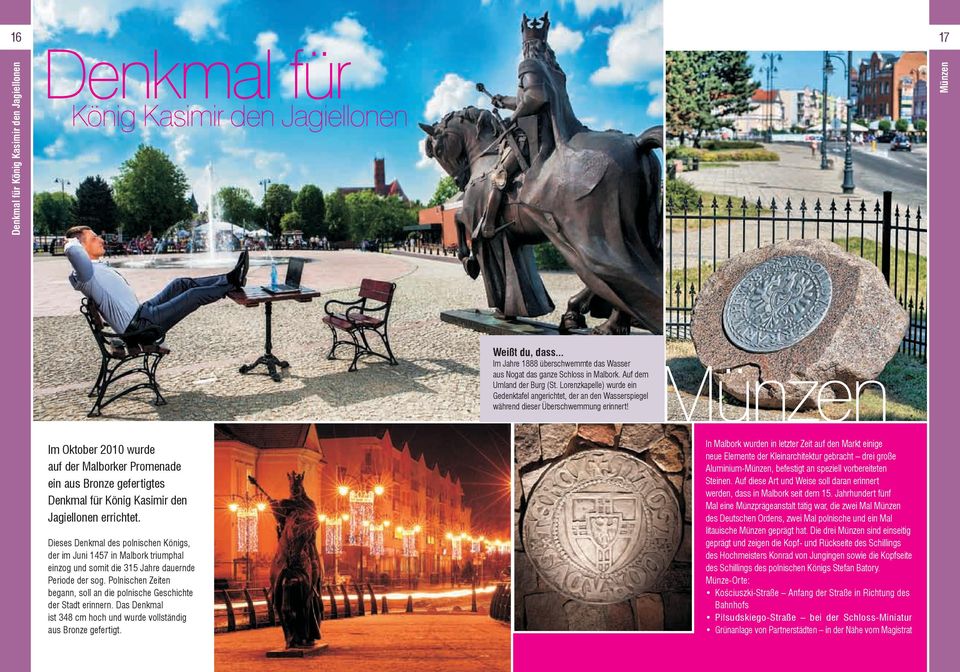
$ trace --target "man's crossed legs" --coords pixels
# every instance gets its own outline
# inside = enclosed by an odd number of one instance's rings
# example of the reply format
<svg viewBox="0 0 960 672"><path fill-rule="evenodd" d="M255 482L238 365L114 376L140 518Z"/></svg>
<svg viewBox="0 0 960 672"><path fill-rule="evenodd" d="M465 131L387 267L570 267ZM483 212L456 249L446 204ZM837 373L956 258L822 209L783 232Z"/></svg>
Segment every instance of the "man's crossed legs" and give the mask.
<svg viewBox="0 0 960 672"><path fill-rule="evenodd" d="M146 335L146 341L155 340L200 307L224 298L229 292L244 286L249 265L248 252L242 252L235 268L226 274L196 278L183 277L175 279L169 283L157 295L142 303L127 329L126 334Z"/></svg>

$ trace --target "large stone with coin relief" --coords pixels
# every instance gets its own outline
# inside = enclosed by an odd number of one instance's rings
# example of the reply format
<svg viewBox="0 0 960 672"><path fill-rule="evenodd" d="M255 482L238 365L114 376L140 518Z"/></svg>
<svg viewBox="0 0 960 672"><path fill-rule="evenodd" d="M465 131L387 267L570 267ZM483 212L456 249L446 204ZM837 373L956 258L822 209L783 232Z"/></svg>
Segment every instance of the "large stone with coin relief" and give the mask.
<svg viewBox="0 0 960 672"><path fill-rule="evenodd" d="M765 408L816 407L818 394L824 399L842 399L847 396L839 384L821 388L830 381L842 381L855 396L857 383L875 379L898 349L909 320L876 266L830 242L817 240L791 240L740 254L724 263L705 283L695 303L692 321L692 335L697 355L731 397ZM804 401L815 381L819 387ZM758 383L769 383L760 387L759 400L755 395Z"/></svg>
<svg viewBox="0 0 960 672"><path fill-rule="evenodd" d="M543 474L531 492L522 523L523 545L542 582L573 599L591 604L614 604L646 592L669 567L679 546L683 526L677 495L664 477L634 454L616 450L592 449L578 452L553 464Z"/></svg>

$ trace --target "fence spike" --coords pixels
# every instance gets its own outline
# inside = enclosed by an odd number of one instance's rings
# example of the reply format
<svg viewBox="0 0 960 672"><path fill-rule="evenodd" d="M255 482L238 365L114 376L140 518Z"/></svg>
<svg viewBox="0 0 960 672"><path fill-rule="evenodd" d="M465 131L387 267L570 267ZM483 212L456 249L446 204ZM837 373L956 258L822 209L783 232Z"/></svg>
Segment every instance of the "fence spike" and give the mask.
<svg viewBox="0 0 960 672"><path fill-rule="evenodd" d="M831 203L829 209L831 213L835 213L837 209L836 203L835 199L831 199Z"/></svg>
<svg viewBox="0 0 960 672"><path fill-rule="evenodd" d="M702 195L699 195L697 199L697 206L698 210L702 210L703 206L703 200Z"/></svg>
<svg viewBox="0 0 960 672"><path fill-rule="evenodd" d="M712 197L711 209L716 210L718 207L717 199L715 195Z"/></svg>
<svg viewBox="0 0 960 672"><path fill-rule="evenodd" d="M681 204L682 210L685 214L689 209L688 204L688 196L684 195L681 200Z"/></svg>
<svg viewBox="0 0 960 672"><path fill-rule="evenodd" d="M817 198L814 208L814 210L818 215L820 214L822 210L822 206L819 198Z"/></svg>
<svg viewBox="0 0 960 672"><path fill-rule="evenodd" d="M771 211L776 212L777 208L777 205L775 197L771 197Z"/></svg>
<svg viewBox="0 0 960 672"><path fill-rule="evenodd" d="M874 212L878 214L878 215L882 212L882 208L878 199L875 203Z"/></svg>
<svg viewBox="0 0 960 672"><path fill-rule="evenodd" d="M761 198L759 197L758 196L755 206L754 206L757 212L758 217L763 208Z"/></svg>
<svg viewBox="0 0 960 672"><path fill-rule="evenodd" d="M682 288L680 283L678 282L676 285L675 292L674 292L678 298L679 303L679 299L682 295Z"/></svg>
<svg viewBox="0 0 960 672"><path fill-rule="evenodd" d="M799 208L799 209L801 213L805 213L807 210L807 206L805 200L802 196Z"/></svg>
<svg viewBox="0 0 960 672"><path fill-rule="evenodd" d="M844 211L849 215L852 210L851 204L849 199L847 199Z"/></svg>
<svg viewBox="0 0 960 672"><path fill-rule="evenodd" d="M788 196L784 209L787 213L791 212L793 208L792 207L791 200Z"/></svg>
<svg viewBox="0 0 960 672"><path fill-rule="evenodd" d="M745 212L748 208L746 197L742 197L741 209Z"/></svg>
<svg viewBox="0 0 960 672"><path fill-rule="evenodd" d="M692 297L696 295L696 290L695 286L692 282L691 284L689 292L689 293Z"/></svg>
<svg viewBox="0 0 960 672"><path fill-rule="evenodd" d="M730 216L730 211L732 211L733 207L732 197L727 196L727 201L726 208L728 212L728 216Z"/></svg>
<svg viewBox="0 0 960 672"><path fill-rule="evenodd" d="M864 200L861 200L859 211L861 215L865 214L867 209Z"/></svg>

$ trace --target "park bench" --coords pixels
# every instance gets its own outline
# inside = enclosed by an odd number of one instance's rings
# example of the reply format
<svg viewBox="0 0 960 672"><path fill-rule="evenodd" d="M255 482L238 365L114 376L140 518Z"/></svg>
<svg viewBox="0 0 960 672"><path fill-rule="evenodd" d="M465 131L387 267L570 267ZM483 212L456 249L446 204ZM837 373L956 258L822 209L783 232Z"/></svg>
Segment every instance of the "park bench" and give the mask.
<svg viewBox="0 0 960 672"><path fill-rule="evenodd" d="M156 371L162 358L171 351L162 345L165 335L155 330L120 335L108 330L97 305L87 297L81 301L81 310L91 330L101 355L100 367L97 380L87 396L96 398L87 417L99 417L103 408L118 399L137 390L148 389L155 394L154 404L158 406L166 404L156 380ZM113 383L136 374L143 374L148 379L129 386L105 400L106 394ZM141 344L145 338L150 341Z"/></svg>
<svg viewBox="0 0 960 672"><path fill-rule="evenodd" d="M348 371L356 371L358 360L364 356L376 356L386 360L393 366L398 363L391 350L387 331L389 315L396 284L389 282L363 278L356 301L348 302L333 300L327 301L324 307L326 315L321 319L331 330L333 337L333 344L326 359L336 359L335 353L337 348L342 345L353 346L354 356ZM375 333L382 341L386 354L374 350L370 345L368 338L370 332ZM338 336L341 332L349 336L349 340Z"/></svg>

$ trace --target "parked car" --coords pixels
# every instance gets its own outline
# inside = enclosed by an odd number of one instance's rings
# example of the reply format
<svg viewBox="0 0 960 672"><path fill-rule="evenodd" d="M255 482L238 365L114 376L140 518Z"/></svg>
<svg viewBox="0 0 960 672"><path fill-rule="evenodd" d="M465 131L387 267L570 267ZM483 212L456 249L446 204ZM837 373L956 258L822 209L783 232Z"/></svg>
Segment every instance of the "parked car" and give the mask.
<svg viewBox="0 0 960 672"><path fill-rule="evenodd" d="M911 143L908 137L904 135L897 135L891 142L890 151L905 151L910 152L912 148Z"/></svg>

